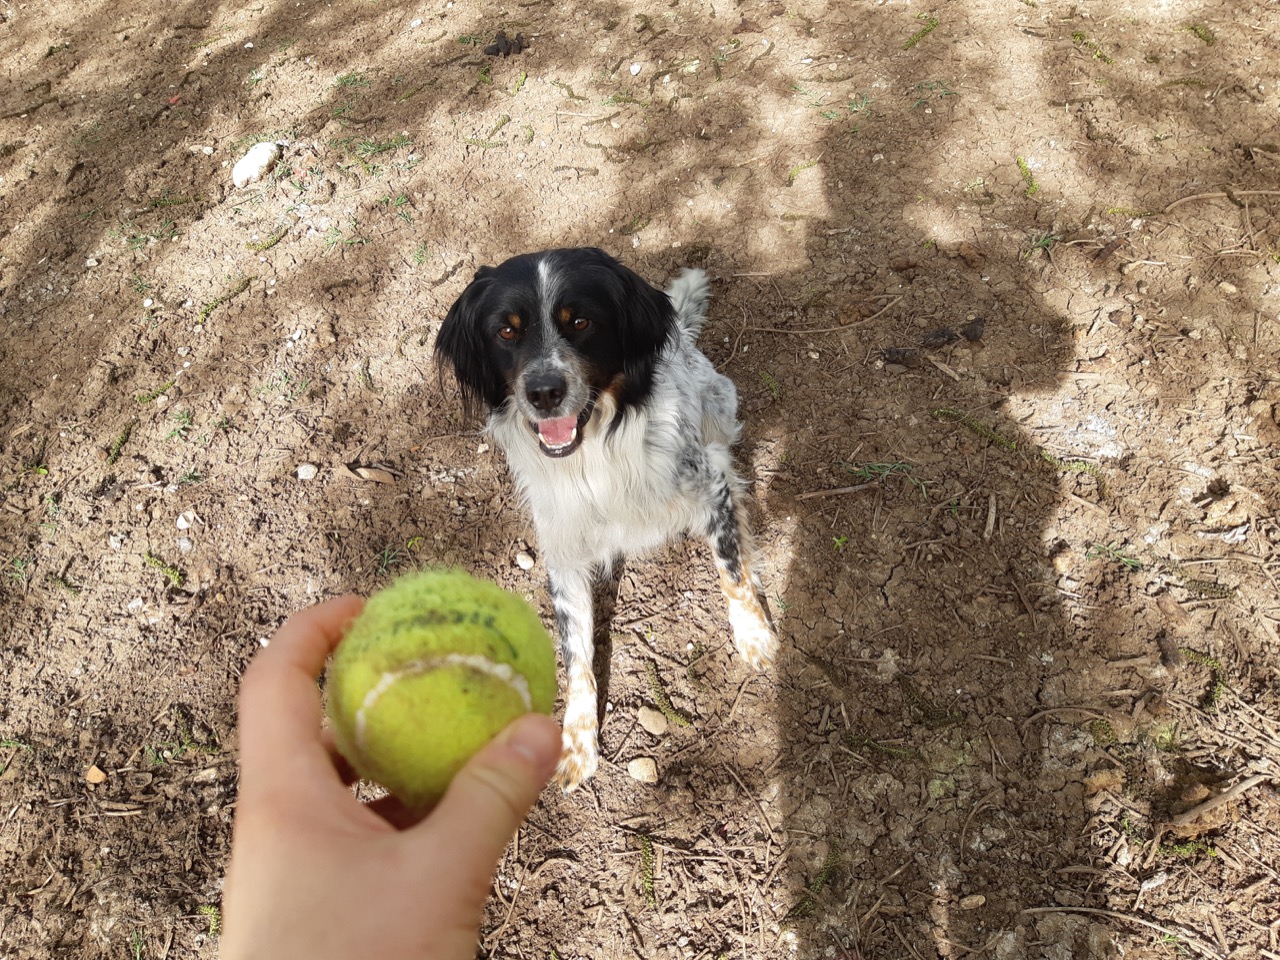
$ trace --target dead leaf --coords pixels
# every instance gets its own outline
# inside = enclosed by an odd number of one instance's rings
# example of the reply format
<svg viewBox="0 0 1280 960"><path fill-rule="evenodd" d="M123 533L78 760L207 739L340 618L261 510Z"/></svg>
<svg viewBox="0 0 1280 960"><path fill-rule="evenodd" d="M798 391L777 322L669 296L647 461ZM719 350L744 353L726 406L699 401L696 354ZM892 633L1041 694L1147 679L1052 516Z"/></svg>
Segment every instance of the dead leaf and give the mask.
<svg viewBox="0 0 1280 960"><path fill-rule="evenodd" d="M339 464L334 471L337 475L353 480L361 480L360 476L345 464Z"/></svg>
<svg viewBox="0 0 1280 960"><path fill-rule="evenodd" d="M762 29L758 23L745 18L743 18L739 25L734 28L732 32L734 35L745 33L755 33L762 32Z"/></svg>

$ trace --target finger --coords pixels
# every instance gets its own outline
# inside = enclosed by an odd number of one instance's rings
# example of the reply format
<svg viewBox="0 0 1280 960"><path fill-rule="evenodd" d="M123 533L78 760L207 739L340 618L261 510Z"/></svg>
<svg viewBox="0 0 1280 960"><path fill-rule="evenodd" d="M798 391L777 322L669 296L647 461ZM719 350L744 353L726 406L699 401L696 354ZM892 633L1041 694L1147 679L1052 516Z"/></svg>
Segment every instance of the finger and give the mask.
<svg viewBox="0 0 1280 960"><path fill-rule="evenodd" d="M330 652L336 647L351 620L360 612L364 600L355 596L344 596L295 613L277 632L267 647L255 657L243 677L240 694L241 764L250 779L288 768L292 774L297 761L329 765L320 739L321 719L320 697L316 682Z"/></svg>
<svg viewBox="0 0 1280 960"><path fill-rule="evenodd" d="M478 910L486 897L494 869L509 841L553 773L561 751L561 734L556 722L541 714L529 714L513 722L473 758L455 777L440 803L425 821L409 833L431 845L433 857L424 857L422 862L449 863L468 906Z"/></svg>

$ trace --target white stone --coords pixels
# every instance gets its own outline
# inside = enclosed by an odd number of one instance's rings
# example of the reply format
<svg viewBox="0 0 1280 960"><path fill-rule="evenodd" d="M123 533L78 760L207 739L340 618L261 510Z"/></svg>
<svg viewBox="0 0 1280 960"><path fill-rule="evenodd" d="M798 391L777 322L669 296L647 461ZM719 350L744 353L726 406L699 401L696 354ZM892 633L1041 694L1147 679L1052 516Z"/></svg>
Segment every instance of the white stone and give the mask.
<svg viewBox="0 0 1280 960"><path fill-rule="evenodd" d="M652 784L657 782L658 776L656 763L652 758L642 757L628 761L627 772L632 778L642 783Z"/></svg>
<svg viewBox="0 0 1280 960"><path fill-rule="evenodd" d="M632 76L636 76L640 73L642 69L642 65L639 63L632 63L629 69Z"/></svg>
<svg viewBox="0 0 1280 960"><path fill-rule="evenodd" d="M525 571L532 570L535 565L535 560L527 551L519 551L515 557L515 561L518 567Z"/></svg>
<svg viewBox="0 0 1280 960"><path fill-rule="evenodd" d="M299 480L306 481L314 480L318 475L318 467L310 463L303 463L298 465L297 470L297 476Z"/></svg>
<svg viewBox="0 0 1280 960"><path fill-rule="evenodd" d="M280 159L282 152L280 145L274 142L261 142L252 147L233 167L232 176L234 185L239 189L262 178Z"/></svg>
<svg viewBox="0 0 1280 960"><path fill-rule="evenodd" d="M638 712L638 722L641 727L651 734L661 736L667 732L669 724L668 718L659 710L646 706L641 706Z"/></svg>

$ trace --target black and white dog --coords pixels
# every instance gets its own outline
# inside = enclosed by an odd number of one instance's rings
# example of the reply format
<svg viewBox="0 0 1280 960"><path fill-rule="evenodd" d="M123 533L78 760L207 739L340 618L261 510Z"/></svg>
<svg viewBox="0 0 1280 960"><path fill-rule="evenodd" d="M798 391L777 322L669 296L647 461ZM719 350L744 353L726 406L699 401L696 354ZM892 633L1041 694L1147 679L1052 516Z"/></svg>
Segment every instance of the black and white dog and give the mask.
<svg viewBox="0 0 1280 960"><path fill-rule="evenodd" d="M564 751L557 777L564 790L573 789L596 771L598 708L593 662L593 583L613 575L615 563L687 532L707 538L714 554L737 649L751 667L763 670L774 656L776 635L754 568L743 484L733 470L729 448L739 437L736 389L694 345L705 321L708 284L703 271L685 269L664 294L599 249L555 249L517 256L496 267L482 267L448 313L435 345L437 359L453 370L468 408L488 408L488 433L504 451L532 517L547 569L568 684L564 720Z"/></svg>

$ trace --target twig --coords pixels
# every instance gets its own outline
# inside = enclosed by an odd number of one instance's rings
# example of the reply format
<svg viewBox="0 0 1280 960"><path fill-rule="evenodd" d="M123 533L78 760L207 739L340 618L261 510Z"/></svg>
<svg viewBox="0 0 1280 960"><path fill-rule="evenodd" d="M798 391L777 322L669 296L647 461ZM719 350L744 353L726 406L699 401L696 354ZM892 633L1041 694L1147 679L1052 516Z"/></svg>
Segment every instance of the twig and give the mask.
<svg viewBox="0 0 1280 960"><path fill-rule="evenodd" d="M796 500L803 500L828 496L843 495L858 492L865 489L879 486L879 482L870 482L868 483L825 490L812 491L797 495Z"/></svg>
<svg viewBox="0 0 1280 960"><path fill-rule="evenodd" d="M1272 779L1270 775L1260 774L1250 777L1224 792L1173 818L1169 823L1173 826L1185 826L1206 813L1234 799L1255 786Z"/></svg>
<svg viewBox="0 0 1280 960"><path fill-rule="evenodd" d="M1214 192L1194 195L1182 198L1173 202L1164 208L1161 213L1166 214L1184 203L1207 199L1228 199L1232 197L1257 196L1271 196L1280 195L1280 191L1274 190L1252 190L1248 191L1235 191L1231 194L1224 192Z"/></svg>
<svg viewBox="0 0 1280 960"><path fill-rule="evenodd" d="M734 770L726 763L722 763L723 767L735 781L746 795L753 801L771 838L775 835L775 830L771 822L766 814L762 805L753 792L748 789L745 784Z"/></svg>
<svg viewBox="0 0 1280 960"><path fill-rule="evenodd" d="M1118 920L1132 922L1154 930L1168 936L1174 937L1203 956L1217 960L1226 960L1218 953L1192 937L1184 930L1171 929L1139 917L1108 910L1084 907L1044 907L1040 908L1026 908L1022 912L1026 914L1067 913L1077 913L1100 916Z"/></svg>
<svg viewBox="0 0 1280 960"><path fill-rule="evenodd" d="M902 299L904 295L898 295L884 307L871 316L857 322L833 327L792 329L767 327L754 327L744 328L755 332L764 332L803 335L842 332L868 324L879 317L890 309Z"/></svg>
<svg viewBox="0 0 1280 960"><path fill-rule="evenodd" d="M1070 706L1048 708L1038 712L1022 722L1021 727L1024 729L1035 721L1044 717L1066 712L1082 713L1095 719L1103 720L1107 719L1105 715L1096 711L1087 708Z"/></svg>

